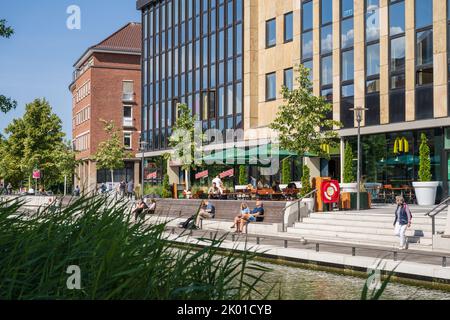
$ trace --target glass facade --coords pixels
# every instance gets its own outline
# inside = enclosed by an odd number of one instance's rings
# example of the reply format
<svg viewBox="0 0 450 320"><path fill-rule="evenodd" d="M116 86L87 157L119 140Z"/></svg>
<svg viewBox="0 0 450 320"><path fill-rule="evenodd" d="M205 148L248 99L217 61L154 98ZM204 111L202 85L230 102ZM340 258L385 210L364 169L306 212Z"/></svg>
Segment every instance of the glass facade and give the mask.
<svg viewBox="0 0 450 320"><path fill-rule="evenodd" d="M426 134L428 139L428 143L430 147L432 179L434 181L442 181L441 168L441 151L444 147L444 130L441 128L427 130L386 133L374 135L363 136L361 141L362 157L362 174L365 178L364 180L369 183L380 183L384 185L391 185L394 187L411 186L413 181L418 181L419 157L420 138L422 133ZM357 151L357 138L353 137L348 140L352 144L353 150Z"/></svg>
<svg viewBox="0 0 450 320"><path fill-rule="evenodd" d="M416 49L416 99L415 112L416 120L428 119L433 118L434 114L433 101L433 33L433 0L421 0L419 1L415 1L415 9Z"/></svg>
<svg viewBox="0 0 450 320"><path fill-rule="evenodd" d="M321 85L321 95L325 98L327 102L332 103L333 99L333 61L332 57L333 43L333 33L332 16L333 4L332 0L321 0L320 21L320 35L321 39L320 46L320 59L321 77L320 81ZM332 119L332 111L327 117L328 119Z"/></svg>
<svg viewBox="0 0 450 320"><path fill-rule="evenodd" d="M365 0L366 16L365 38L366 42L366 90L365 107L368 109L365 113L365 125L367 126L380 125L380 47L379 4L379 0Z"/></svg>
<svg viewBox="0 0 450 320"><path fill-rule="evenodd" d="M354 112L349 110L354 107L354 52L353 48L354 44L354 29L353 6L353 0L342 0L341 3L341 101L340 110L341 118L340 120L344 127L345 128L349 128L354 127Z"/></svg>
<svg viewBox="0 0 450 320"><path fill-rule="evenodd" d="M390 0L389 7L389 72L390 76L389 107L389 122L394 123L405 122L405 75L406 50L405 37L405 0Z"/></svg>
<svg viewBox="0 0 450 320"><path fill-rule="evenodd" d="M301 61L304 66L310 70L310 77L312 80L313 68L313 1L311 0L302 2L301 10L302 14L301 37Z"/></svg>
<svg viewBox="0 0 450 320"><path fill-rule="evenodd" d="M242 128L243 72L243 0L163 0L151 3L142 11L143 30L143 106L142 139L148 142L148 150L163 150L168 148L168 138L171 134L173 125L176 120L177 104L182 103L187 104L196 118L202 121L204 129L217 128L223 132L228 128Z"/></svg>

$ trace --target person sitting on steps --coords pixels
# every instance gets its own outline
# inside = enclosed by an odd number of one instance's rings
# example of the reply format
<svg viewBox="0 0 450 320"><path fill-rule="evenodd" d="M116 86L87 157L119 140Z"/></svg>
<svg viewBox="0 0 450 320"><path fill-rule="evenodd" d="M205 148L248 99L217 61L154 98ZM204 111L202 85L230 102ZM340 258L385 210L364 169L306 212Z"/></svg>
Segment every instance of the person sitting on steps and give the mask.
<svg viewBox="0 0 450 320"><path fill-rule="evenodd" d="M214 219L215 215L215 209L214 205L207 200L204 200L201 206L201 208L197 216L195 226L198 228L200 228L200 221L204 219Z"/></svg>
<svg viewBox="0 0 450 320"><path fill-rule="evenodd" d="M250 213L250 209L249 209L247 204L245 203L241 203L240 208L240 212L234 219L234 223L230 228L232 229L237 228L236 232L238 233L240 229L240 224L243 217L245 215Z"/></svg>
<svg viewBox="0 0 450 320"><path fill-rule="evenodd" d="M148 209L148 207L144 200L140 200L137 206L133 211L132 214L136 215L135 216L135 222L139 221L137 220L139 219L143 219L142 214L144 211L144 210Z"/></svg>

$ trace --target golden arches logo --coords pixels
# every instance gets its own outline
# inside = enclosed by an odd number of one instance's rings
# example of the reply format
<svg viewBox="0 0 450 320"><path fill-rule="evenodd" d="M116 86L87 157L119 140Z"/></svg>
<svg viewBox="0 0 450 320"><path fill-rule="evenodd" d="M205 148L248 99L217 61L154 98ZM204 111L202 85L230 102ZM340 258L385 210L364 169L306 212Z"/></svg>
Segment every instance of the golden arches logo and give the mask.
<svg viewBox="0 0 450 320"><path fill-rule="evenodd" d="M331 149L329 144L322 144L320 147L322 151L326 153L326 154L330 154L331 153Z"/></svg>
<svg viewBox="0 0 450 320"><path fill-rule="evenodd" d="M409 153L410 149L410 146L408 140L404 137L397 137L394 144L394 154L405 153Z"/></svg>

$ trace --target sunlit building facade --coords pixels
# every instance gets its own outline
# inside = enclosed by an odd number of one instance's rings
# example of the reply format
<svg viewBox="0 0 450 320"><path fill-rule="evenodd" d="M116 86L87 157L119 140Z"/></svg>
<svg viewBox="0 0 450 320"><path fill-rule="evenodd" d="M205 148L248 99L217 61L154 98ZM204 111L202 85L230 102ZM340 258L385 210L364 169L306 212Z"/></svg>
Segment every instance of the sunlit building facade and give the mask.
<svg viewBox="0 0 450 320"><path fill-rule="evenodd" d="M342 179L342 157L344 142L349 141L356 148L356 123L353 107L366 107L362 122L363 148L363 173L367 180L384 184L409 185L417 179L420 133L426 133L431 147L433 179L443 181L444 191L448 190L449 137L449 48L450 4L448 0L215 0L138 0L137 6L142 12L143 36L143 139L148 142L147 157L156 156L168 149L167 142L173 122L176 103L185 102L206 128L228 129L233 128L264 130L271 124L282 102L281 85L295 88L295 65L302 64L310 69L314 95L322 95L333 105L333 112L327 116L341 122L344 126L338 130L341 137L341 150L332 150L330 160L312 158L307 161L313 176L331 176L337 179Z"/></svg>

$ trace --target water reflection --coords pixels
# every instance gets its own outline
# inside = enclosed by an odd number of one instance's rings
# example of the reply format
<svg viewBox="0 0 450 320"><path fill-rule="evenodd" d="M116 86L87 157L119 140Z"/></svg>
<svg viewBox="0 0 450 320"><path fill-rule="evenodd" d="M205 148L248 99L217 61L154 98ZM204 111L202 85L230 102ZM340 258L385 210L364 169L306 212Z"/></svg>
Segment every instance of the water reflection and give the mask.
<svg viewBox="0 0 450 320"><path fill-rule="evenodd" d="M281 298L285 300L359 300L361 296L361 292L366 280L359 278L334 274L325 272L308 270L299 268L290 267L268 264L263 265L274 270L266 276L266 280L272 284L280 281L281 287ZM381 298L385 300L450 300L450 292L445 292L436 290L432 290L399 284L390 283ZM269 298L278 299L280 291L275 289Z"/></svg>

